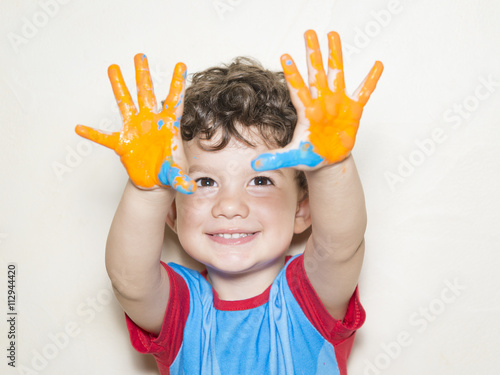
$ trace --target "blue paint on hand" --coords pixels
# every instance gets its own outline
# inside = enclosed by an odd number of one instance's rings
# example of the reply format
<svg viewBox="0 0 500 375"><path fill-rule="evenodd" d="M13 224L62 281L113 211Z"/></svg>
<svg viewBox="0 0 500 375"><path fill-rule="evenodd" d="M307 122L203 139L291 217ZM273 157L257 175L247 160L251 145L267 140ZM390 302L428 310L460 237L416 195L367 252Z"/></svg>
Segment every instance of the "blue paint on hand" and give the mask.
<svg viewBox="0 0 500 375"><path fill-rule="evenodd" d="M177 120L172 124L176 127L179 128L180 124L179 120Z"/></svg>
<svg viewBox="0 0 500 375"><path fill-rule="evenodd" d="M170 186L179 192L185 194L192 194L196 185L192 183L192 180L186 175L176 166L172 166L172 159L170 158L163 162L158 175L160 182L164 185ZM185 183L183 184L179 183L178 178L179 178ZM184 187L189 186L189 190Z"/></svg>
<svg viewBox="0 0 500 375"><path fill-rule="evenodd" d="M288 66L292 64L292 61L291 60L287 60L286 62L286 66L287 64Z"/></svg>
<svg viewBox="0 0 500 375"><path fill-rule="evenodd" d="M158 130L161 130L161 127L164 125L164 121L160 119L157 124L158 124Z"/></svg>
<svg viewBox="0 0 500 375"><path fill-rule="evenodd" d="M251 164L252 168L256 171L263 171L294 167L300 165L304 165L310 167L315 167L325 159L314 151L311 142L301 142L298 149L294 149L281 153L266 153L259 155L259 157L253 160Z"/></svg>

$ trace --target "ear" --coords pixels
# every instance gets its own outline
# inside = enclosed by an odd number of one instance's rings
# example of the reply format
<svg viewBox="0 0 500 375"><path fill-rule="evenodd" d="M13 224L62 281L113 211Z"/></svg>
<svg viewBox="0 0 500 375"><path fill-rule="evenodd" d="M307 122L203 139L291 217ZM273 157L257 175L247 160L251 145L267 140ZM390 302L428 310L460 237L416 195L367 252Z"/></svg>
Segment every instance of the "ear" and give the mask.
<svg viewBox="0 0 500 375"><path fill-rule="evenodd" d="M308 195L298 202L295 216L294 233L297 234L304 232L311 224L310 208Z"/></svg>
<svg viewBox="0 0 500 375"><path fill-rule="evenodd" d="M174 199L171 206L168 211L167 213L166 222L169 227L176 233L177 233L176 223L177 215L175 199Z"/></svg>

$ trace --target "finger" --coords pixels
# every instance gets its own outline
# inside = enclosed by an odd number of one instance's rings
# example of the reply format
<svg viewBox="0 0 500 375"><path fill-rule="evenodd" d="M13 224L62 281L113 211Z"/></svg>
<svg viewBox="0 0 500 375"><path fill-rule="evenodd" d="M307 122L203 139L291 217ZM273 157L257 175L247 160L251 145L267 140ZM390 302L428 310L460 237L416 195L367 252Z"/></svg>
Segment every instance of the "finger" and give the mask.
<svg viewBox="0 0 500 375"><path fill-rule="evenodd" d="M145 54L137 54L134 58L135 67L136 73L136 80L138 95L138 104L140 109L145 108L152 111L156 111L156 101L147 58Z"/></svg>
<svg viewBox="0 0 500 375"><path fill-rule="evenodd" d="M316 33L312 30L307 30L304 35L306 43L307 58L307 62L309 77L309 85L311 92L313 98L317 98L320 94L328 89L327 79L323 65L322 57L320 48Z"/></svg>
<svg viewBox="0 0 500 375"><path fill-rule="evenodd" d="M179 111L178 108L182 105L184 92L185 81L187 73L187 69L184 63L177 63L174 69L169 93L165 101L163 110L172 111L177 115L175 116L179 118L182 111L182 106Z"/></svg>
<svg viewBox="0 0 500 375"><path fill-rule="evenodd" d="M376 61L376 62L369 73L365 79L360 85L353 95L353 99L357 101L364 106L369 99L372 93L375 89L378 81L384 69L383 65L380 61Z"/></svg>
<svg viewBox="0 0 500 375"><path fill-rule="evenodd" d="M108 69L108 74L116 100L123 118L125 120L130 118L133 114L137 113L137 110L127 87L125 83L120 69L118 65L111 65Z"/></svg>
<svg viewBox="0 0 500 375"><path fill-rule="evenodd" d="M183 114L184 104L184 99L186 88L186 82L187 72L186 68L184 64L183 64L179 66L180 71L182 79L182 85L178 101L177 102L174 106L175 110L176 121L173 123L178 127L179 127L182 114Z"/></svg>
<svg viewBox="0 0 500 375"><path fill-rule="evenodd" d="M115 150L118 144L119 140L119 132L109 133L101 131L82 125L76 125L75 131L78 135L109 148Z"/></svg>
<svg viewBox="0 0 500 375"><path fill-rule="evenodd" d="M340 92L345 90L345 86L343 66L343 62L341 44L340 38L338 33L332 31L328 34L329 50L329 55L328 64L329 68L328 73L328 77L329 87L331 87L334 92Z"/></svg>
<svg viewBox="0 0 500 375"><path fill-rule="evenodd" d="M187 175L182 171L178 165L170 159L164 161L161 167L158 177L161 183L165 185L170 186L176 190L184 194L192 194L196 189L196 183Z"/></svg>
<svg viewBox="0 0 500 375"><path fill-rule="evenodd" d="M312 99L311 94L309 90L305 84L292 58L287 54L281 55L281 63L291 96L292 103L298 112L302 107L308 107L312 105Z"/></svg>
<svg viewBox="0 0 500 375"><path fill-rule="evenodd" d="M284 151L271 152L262 154L252 161L251 164L252 168L256 171L265 171L298 166L303 165L310 167L315 167L325 159L313 151L313 145L309 142L301 142L298 148L288 149L284 149Z"/></svg>

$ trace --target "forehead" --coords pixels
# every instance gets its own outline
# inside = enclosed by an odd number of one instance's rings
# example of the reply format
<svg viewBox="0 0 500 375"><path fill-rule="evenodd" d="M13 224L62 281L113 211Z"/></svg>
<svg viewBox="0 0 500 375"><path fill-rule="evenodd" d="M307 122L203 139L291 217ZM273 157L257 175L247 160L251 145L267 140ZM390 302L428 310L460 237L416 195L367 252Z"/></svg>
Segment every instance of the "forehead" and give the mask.
<svg viewBox="0 0 500 375"><path fill-rule="evenodd" d="M250 139L250 137L245 137L256 146L252 147L245 143L234 138L231 138L227 146L220 150L214 151L210 150L210 146L217 144L218 139L204 140L193 140L184 143L185 152L188 166L188 174L196 173L223 174L227 174L234 177L241 174L248 175L260 175L264 173L254 171L250 162L261 154L271 150L262 140L257 137ZM295 171L291 169L281 169L265 172L265 174L274 175L284 179L295 179Z"/></svg>
<svg viewBox="0 0 500 375"><path fill-rule="evenodd" d="M190 141L184 142L186 153L202 155L209 151L209 155L215 155L220 151L225 151L234 155L234 157L242 157L246 156L255 157L259 154L270 150L269 146L258 132L255 127L249 127L237 126L238 133L247 141L252 145L250 145L232 136L224 148L220 150L215 150L217 146L219 146L224 136L221 130L217 131L210 139L201 139L197 137Z"/></svg>
<svg viewBox="0 0 500 375"><path fill-rule="evenodd" d="M252 143L255 143L255 148L232 137L228 143L222 150L212 150L213 146L218 144L218 139L214 137L209 140L201 140L197 139L190 141L184 143L185 151L190 170L196 169L200 166L205 166L212 164L220 166L220 165L250 162L260 154L269 151L269 148L260 141L252 138Z"/></svg>

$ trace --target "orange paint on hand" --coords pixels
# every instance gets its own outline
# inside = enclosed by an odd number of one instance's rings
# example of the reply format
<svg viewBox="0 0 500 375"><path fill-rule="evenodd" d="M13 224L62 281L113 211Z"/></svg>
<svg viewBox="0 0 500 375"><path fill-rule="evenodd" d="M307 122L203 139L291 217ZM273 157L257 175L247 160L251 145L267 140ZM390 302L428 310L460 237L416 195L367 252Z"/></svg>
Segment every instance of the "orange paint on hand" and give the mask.
<svg viewBox="0 0 500 375"><path fill-rule="evenodd" d="M316 153L324 157L330 163L336 163L346 158L354 146L356 134L359 126L359 118L361 117L362 107L351 101L348 97L343 98L339 95L328 94L320 97L314 101L315 106L306 109L306 115L310 124L309 129L310 133L309 138L314 147Z"/></svg>
<svg viewBox="0 0 500 375"><path fill-rule="evenodd" d="M306 107L311 104L312 100L311 95L302 78L293 60L289 55L286 54L281 57L281 63L284 71L285 77L290 87L297 90L297 94L300 100Z"/></svg>
<svg viewBox="0 0 500 375"><path fill-rule="evenodd" d="M176 176L172 185L173 188L177 189L180 187L185 191L193 191L193 190L195 187L196 186L194 181L186 181L186 179L180 176L177 177Z"/></svg>
<svg viewBox="0 0 500 375"><path fill-rule="evenodd" d="M305 108L305 116L309 123L308 138L314 148L314 152L325 158L330 163L334 163L344 160L350 153L354 146L359 123L364 106L374 90L384 67L380 62L376 63L365 80L357 91L357 97L351 98L345 94L343 66L340 39L337 33L333 32L328 34L329 42L329 54L328 65L333 78L329 86L323 66L320 48L315 31L309 30L305 33L306 44L309 61L308 65L310 76L314 77L310 83L310 87L316 89L312 92L305 84L293 61L289 55L283 55L281 61L285 76L288 83L296 92L301 103Z"/></svg>
<svg viewBox="0 0 500 375"><path fill-rule="evenodd" d="M134 59L135 64L139 111L138 112L126 86L119 67L115 65L109 66L108 73L115 97L122 115L123 127L121 132L107 133L84 126L78 125L75 130L79 135L90 140L112 149L120 156L121 160L134 184L143 188L150 188L163 185L158 179L159 172L164 162L172 159L172 151L178 147L173 145L173 139L179 135L177 116L181 113L176 109L181 103L182 92L184 85L186 68L183 63L176 64L169 94L162 109L158 111L147 59L144 54L137 54ZM192 183L183 181L180 176L175 183L187 185Z"/></svg>

